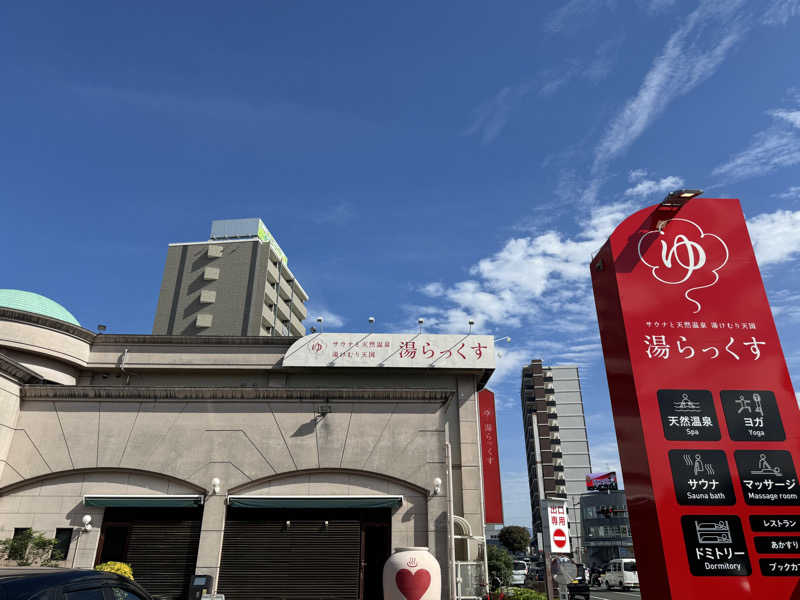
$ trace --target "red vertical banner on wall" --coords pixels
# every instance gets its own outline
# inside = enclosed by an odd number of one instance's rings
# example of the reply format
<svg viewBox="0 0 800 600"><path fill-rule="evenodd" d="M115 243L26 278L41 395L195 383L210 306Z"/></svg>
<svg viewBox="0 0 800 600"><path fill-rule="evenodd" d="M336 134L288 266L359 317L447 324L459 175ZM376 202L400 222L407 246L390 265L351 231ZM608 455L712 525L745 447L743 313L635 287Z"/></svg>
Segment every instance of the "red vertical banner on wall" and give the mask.
<svg viewBox="0 0 800 600"><path fill-rule="evenodd" d="M481 452L482 456L485 517L486 523L499 524L503 523L502 495L499 462L497 432L494 397L494 393L486 388L479 392L479 421L481 437Z"/></svg>
<svg viewBox="0 0 800 600"><path fill-rule="evenodd" d="M679 207L660 205L643 209L622 222L591 263L593 285L643 598L650 600L706 600L713 597L786 600L800 598L800 490L797 461L800 456L800 414L741 208L737 200L696 198Z"/></svg>

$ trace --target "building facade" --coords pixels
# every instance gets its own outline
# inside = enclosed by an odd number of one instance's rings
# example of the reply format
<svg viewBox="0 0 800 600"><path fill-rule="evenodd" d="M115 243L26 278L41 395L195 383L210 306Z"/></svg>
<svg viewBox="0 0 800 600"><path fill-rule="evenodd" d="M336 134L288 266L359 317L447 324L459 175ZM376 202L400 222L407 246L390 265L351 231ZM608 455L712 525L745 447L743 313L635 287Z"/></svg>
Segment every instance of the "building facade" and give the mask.
<svg viewBox="0 0 800 600"><path fill-rule="evenodd" d="M229 600L293 593L293 597L380 598L382 561L397 547L427 546L440 562L445 595L455 585L458 563L477 559L484 523L477 394L494 370L492 337L382 334L314 334L300 338L273 336L102 335L48 315L0 306L0 538L10 538L29 528L66 541L64 566L88 567L111 559L132 563L135 579L153 594L183 599L192 575L212 575L214 588ZM465 540L457 551L453 538Z"/></svg>
<svg viewBox="0 0 800 600"><path fill-rule="evenodd" d="M306 304L308 296L289 268L286 256L262 221L256 218L213 221L210 241L188 243L174 243L169 245L152 334L163 335L289 336L301 336L306 333L302 322L307 316Z"/></svg>
<svg viewBox="0 0 800 600"><path fill-rule="evenodd" d="M634 558L633 547L625 495L624 490L586 492L580 499L580 509L583 527L584 563L591 568L602 568L610 561L617 558Z"/></svg>
<svg viewBox="0 0 800 600"><path fill-rule="evenodd" d="M577 365L543 366L541 360L532 360L522 371L521 398L527 457L534 536L547 531L542 524L542 499L550 497L566 499L569 512L571 546L574 556L580 561L582 557L583 535L579 505L581 496L585 491L585 477L591 470L591 466L578 370Z"/></svg>

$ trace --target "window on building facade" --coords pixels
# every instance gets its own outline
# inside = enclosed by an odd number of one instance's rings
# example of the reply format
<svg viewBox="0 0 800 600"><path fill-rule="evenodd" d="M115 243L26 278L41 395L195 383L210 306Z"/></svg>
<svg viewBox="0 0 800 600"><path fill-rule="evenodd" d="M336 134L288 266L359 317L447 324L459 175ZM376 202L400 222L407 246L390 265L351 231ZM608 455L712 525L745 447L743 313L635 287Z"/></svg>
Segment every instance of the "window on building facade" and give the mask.
<svg viewBox="0 0 800 600"><path fill-rule="evenodd" d="M64 560L68 555L70 545L73 531L71 528L56 528L55 538L56 542L52 549L51 556L51 560Z"/></svg>

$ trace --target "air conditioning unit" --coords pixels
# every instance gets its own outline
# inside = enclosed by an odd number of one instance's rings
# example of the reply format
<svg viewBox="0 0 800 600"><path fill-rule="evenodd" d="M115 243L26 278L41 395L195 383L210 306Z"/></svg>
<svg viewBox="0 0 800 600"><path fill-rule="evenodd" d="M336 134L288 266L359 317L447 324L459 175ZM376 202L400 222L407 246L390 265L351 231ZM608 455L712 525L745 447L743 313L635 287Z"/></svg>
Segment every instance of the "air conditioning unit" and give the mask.
<svg viewBox="0 0 800 600"><path fill-rule="evenodd" d="M216 290L202 290L200 294L200 303L207 304L215 303L216 299Z"/></svg>
<svg viewBox="0 0 800 600"><path fill-rule="evenodd" d="M220 275L220 269L213 267L205 267L203 276L205 280L209 281L214 280L218 280Z"/></svg>
<svg viewBox="0 0 800 600"><path fill-rule="evenodd" d="M207 258L217 258L222 257L223 253L223 245L209 245L207 249Z"/></svg>
<svg viewBox="0 0 800 600"><path fill-rule="evenodd" d="M201 313L196 316L196 326L199 328L207 328L212 326L213 320L213 315L206 313Z"/></svg>

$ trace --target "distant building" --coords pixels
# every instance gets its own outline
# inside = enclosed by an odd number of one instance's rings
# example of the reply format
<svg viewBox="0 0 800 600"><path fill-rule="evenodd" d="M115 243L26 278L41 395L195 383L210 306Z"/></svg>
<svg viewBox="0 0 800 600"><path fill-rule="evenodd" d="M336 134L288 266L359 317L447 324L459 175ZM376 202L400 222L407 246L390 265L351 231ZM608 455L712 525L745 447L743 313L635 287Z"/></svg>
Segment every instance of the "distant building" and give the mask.
<svg viewBox="0 0 800 600"><path fill-rule="evenodd" d="M580 499L580 506L583 528L584 563L590 567L601 567L615 558L633 558L634 554L625 494L622 490L590 492L583 494Z"/></svg>
<svg viewBox="0 0 800 600"><path fill-rule="evenodd" d="M307 316L306 304L308 296L287 265L287 258L263 222L257 218L213 221L210 239L203 242L173 243L169 246L152 334L175 335L300 336L306 334L302 322Z"/></svg>
<svg viewBox="0 0 800 600"><path fill-rule="evenodd" d="M578 370L575 365L544 366L538 358L522 369L521 399L528 466L534 538L542 531L541 499L550 497L566 498L569 511L571 547L575 558L581 561L582 533L579 505L581 495L586 491L585 476L591 471L591 467Z"/></svg>
<svg viewBox="0 0 800 600"><path fill-rule="evenodd" d="M486 524L485 529L486 541L488 545L503 546L499 540L499 533L505 525L501 524Z"/></svg>

